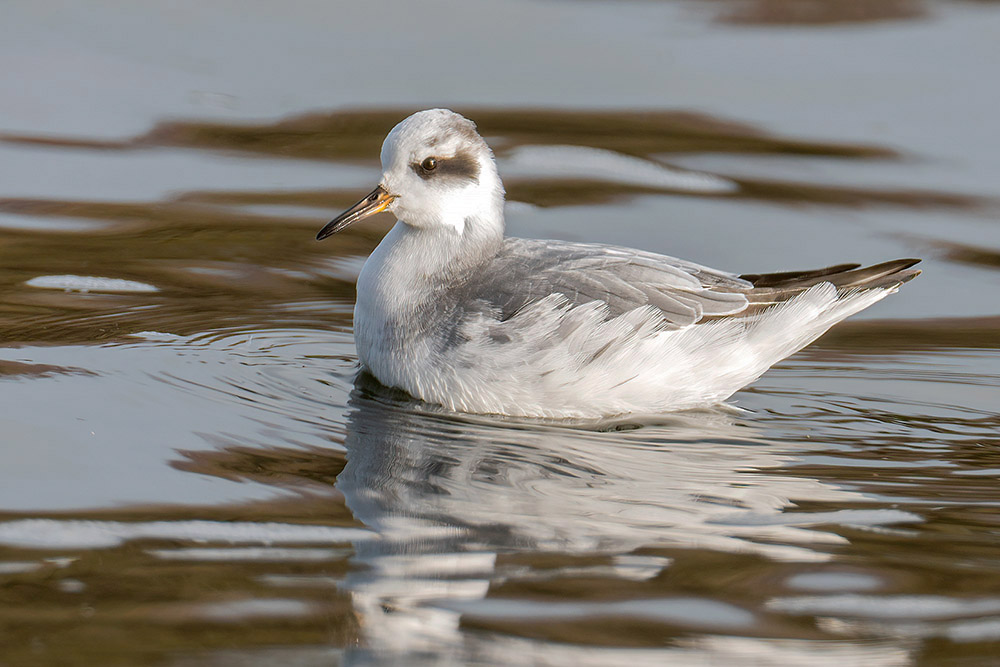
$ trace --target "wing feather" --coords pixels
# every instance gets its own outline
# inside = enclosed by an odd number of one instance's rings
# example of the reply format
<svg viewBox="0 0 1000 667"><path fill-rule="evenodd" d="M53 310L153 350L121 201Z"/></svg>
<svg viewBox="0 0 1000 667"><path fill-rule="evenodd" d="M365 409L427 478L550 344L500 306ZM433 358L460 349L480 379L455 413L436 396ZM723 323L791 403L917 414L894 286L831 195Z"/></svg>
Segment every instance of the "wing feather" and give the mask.
<svg viewBox="0 0 1000 667"><path fill-rule="evenodd" d="M587 305L588 316L609 319L640 312L656 328L679 328L724 317L747 317L792 298L820 282L830 282L839 291L892 287L913 278L919 271L909 268L919 260L898 260L864 268L849 263L811 271L736 275L667 256L614 246L507 238L500 253L485 266L478 267L474 275L461 276L462 286L454 290L457 304L474 304L503 321L543 302L560 311Z"/></svg>
<svg viewBox="0 0 1000 667"><path fill-rule="evenodd" d="M476 299L499 311L504 321L527 306L556 293L566 298L565 305L573 307L595 302L605 304L605 317L612 318L642 307L651 307L663 317L662 326L673 328L685 327L700 321L704 315L718 316L740 312L748 303L745 293L753 287L750 283L732 274L717 272L702 266L668 257L620 247L508 238L502 251L486 270L476 274L470 281Z"/></svg>

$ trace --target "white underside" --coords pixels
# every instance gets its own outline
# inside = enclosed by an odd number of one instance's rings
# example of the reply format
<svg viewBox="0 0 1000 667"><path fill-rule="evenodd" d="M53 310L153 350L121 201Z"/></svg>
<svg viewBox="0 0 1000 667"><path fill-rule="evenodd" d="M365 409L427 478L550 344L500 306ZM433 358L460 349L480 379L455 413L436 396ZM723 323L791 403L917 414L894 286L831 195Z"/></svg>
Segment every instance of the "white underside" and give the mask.
<svg viewBox="0 0 1000 667"><path fill-rule="evenodd" d="M896 289L882 288L839 295L831 283L822 283L794 298L750 318L726 318L673 330L659 330L661 319L654 308L642 307L608 320L605 306L599 301L570 308L558 293L532 304L504 323L485 317L462 324L465 342L440 354L434 340L426 340L405 350L385 350L379 346L378 326L373 321L355 331L363 362L382 383L400 388L417 397L457 411L539 418L588 419L631 413L657 413L688 409L721 402L763 374L769 367L807 345L839 321L877 302Z"/></svg>

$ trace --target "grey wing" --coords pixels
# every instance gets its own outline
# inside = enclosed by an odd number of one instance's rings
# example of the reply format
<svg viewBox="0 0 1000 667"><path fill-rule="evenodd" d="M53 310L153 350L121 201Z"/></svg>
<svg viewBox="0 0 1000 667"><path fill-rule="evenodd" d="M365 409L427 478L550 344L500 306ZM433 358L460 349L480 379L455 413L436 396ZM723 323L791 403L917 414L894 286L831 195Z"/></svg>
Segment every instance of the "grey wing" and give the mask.
<svg viewBox="0 0 1000 667"><path fill-rule="evenodd" d="M746 294L754 285L737 276L666 256L621 247L508 238L502 251L477 280L477 296L499 310L502 318L506 319L528 304L555 293L562 294L573 306L596 301L605 303L612 317L642 306L652 306L662 312L666 326L681 327L693 324L704 318L737 314L746 309L749 302Z"/></svg>

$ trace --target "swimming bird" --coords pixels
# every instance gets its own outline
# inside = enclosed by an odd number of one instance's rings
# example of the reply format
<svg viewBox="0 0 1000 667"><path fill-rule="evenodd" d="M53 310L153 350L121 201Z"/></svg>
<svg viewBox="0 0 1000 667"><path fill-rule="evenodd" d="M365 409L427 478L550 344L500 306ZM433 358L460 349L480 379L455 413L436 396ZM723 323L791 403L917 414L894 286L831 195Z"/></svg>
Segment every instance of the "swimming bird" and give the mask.
<svg viewBox="0 0 1000 667"><path fill-rule="evenodd" d="M721 403L776 363L810 343L836 323L880 300L917 275L916 259L900 259L862 268L857 264L841 264L817 270L738 275L651 252L617 246L504 237L504 190L492 152L471 121L447 109L430 109L410 115L388 133L381 150L382 178L371 193L326 225L316 236L320 241L380 211L391 211L398 220L365 262L358 279L353 331L361 364L381 383L455 411L536 418L591 419L628 414L655 414Z"/></svg>

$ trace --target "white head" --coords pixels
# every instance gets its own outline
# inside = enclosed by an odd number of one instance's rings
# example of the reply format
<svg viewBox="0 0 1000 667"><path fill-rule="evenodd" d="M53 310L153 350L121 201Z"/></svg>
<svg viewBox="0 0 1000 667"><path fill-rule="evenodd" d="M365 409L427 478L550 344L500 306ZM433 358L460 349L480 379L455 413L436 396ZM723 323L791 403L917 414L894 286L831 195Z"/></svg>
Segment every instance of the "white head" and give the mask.
<svg viewBox="0 0 1000 667"><path fill-rule="evenodd" d="M324 238L373 213L388 209L403 223L417 229L436 230L463 235L471 224L481 233L502 235L504 192L490 148L477 132L474 124L457 113L444 109L432 109L415 113L395 126L386 137L381 150L382 176L379 186L364 199L330 223L319 233L318 238Z"/></svg>

